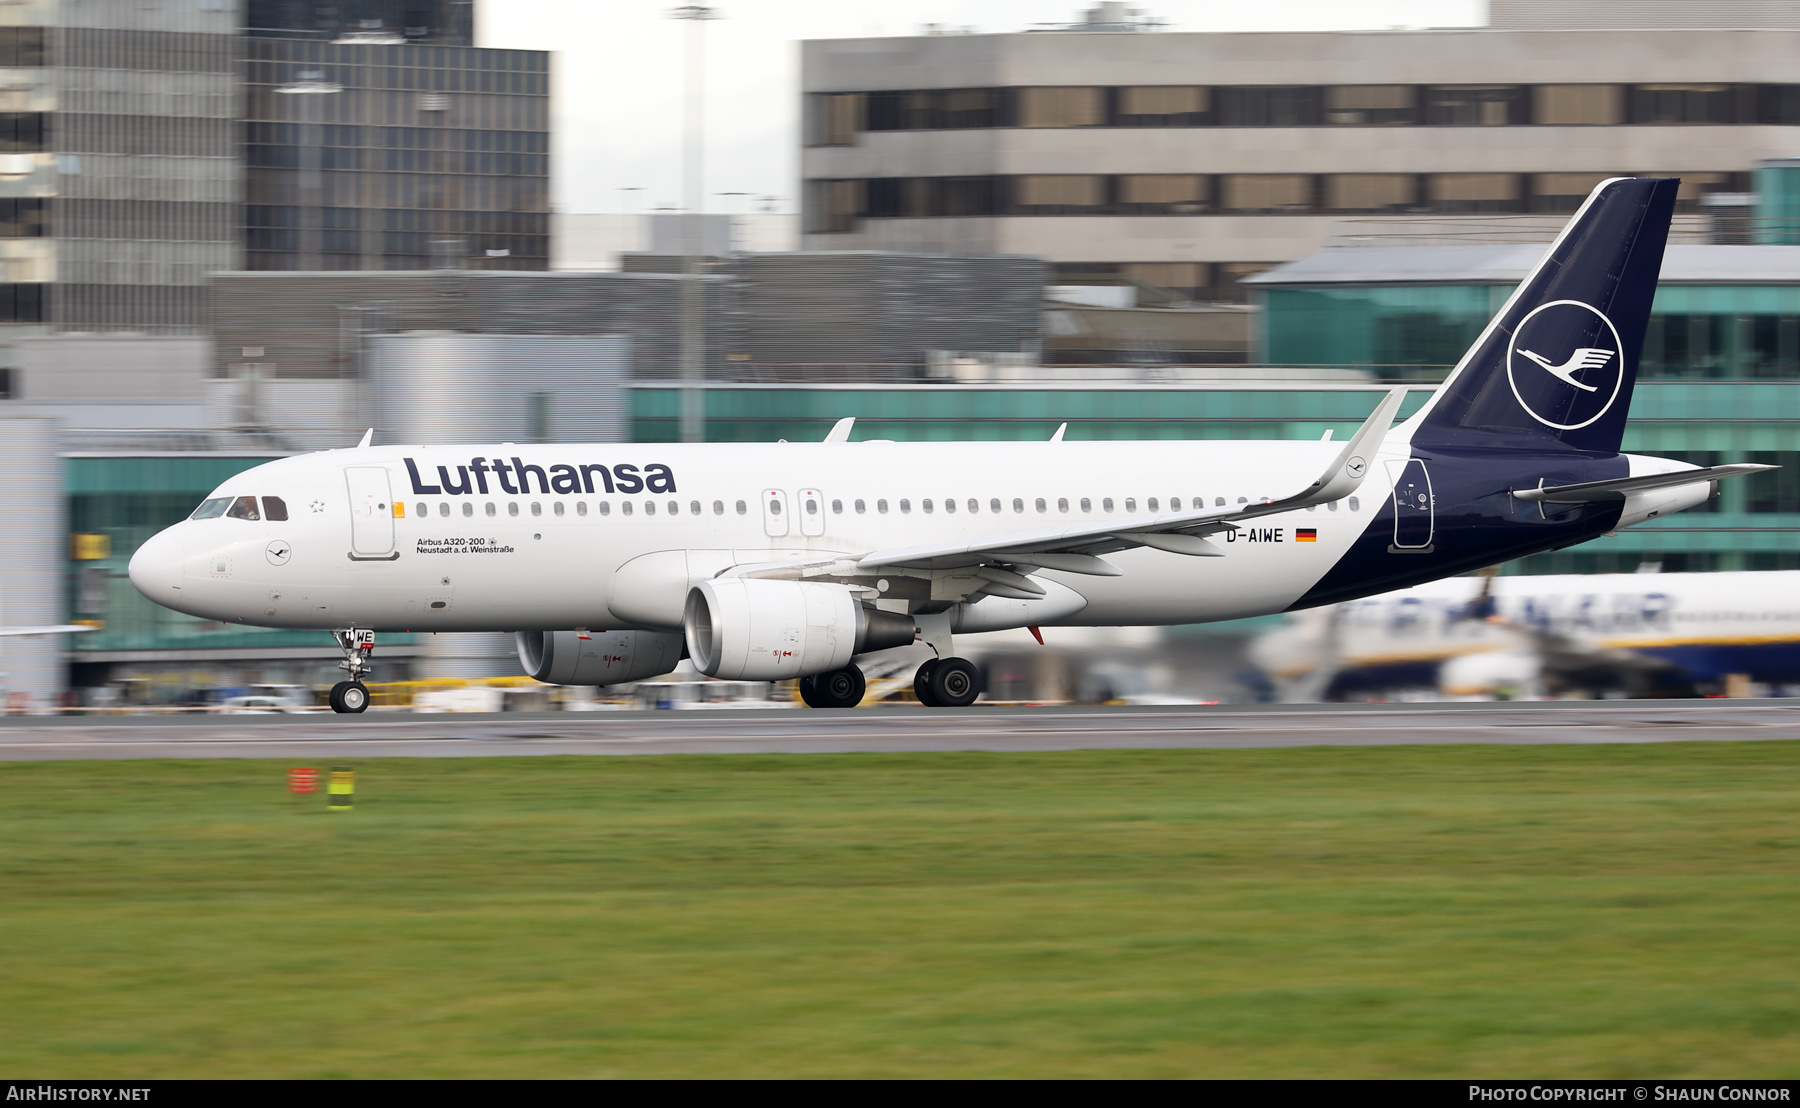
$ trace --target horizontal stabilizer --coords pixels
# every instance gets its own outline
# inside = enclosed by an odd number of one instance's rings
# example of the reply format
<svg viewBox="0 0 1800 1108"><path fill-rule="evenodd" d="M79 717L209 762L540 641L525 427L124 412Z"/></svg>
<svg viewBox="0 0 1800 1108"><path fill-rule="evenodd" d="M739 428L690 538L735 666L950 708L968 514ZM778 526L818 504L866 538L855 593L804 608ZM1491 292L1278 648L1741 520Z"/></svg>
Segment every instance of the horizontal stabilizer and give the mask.
<svg viewBox="0 0 1800 1108"><path fill-rule="evenodd" d="M1683 486L1689 484L1754 473L1779 468L1769 465L1743 463L1559 486L1515 491L1513 495L1520 500L1554 503L1583 503L1622 500L1629 494Z"/></svg>

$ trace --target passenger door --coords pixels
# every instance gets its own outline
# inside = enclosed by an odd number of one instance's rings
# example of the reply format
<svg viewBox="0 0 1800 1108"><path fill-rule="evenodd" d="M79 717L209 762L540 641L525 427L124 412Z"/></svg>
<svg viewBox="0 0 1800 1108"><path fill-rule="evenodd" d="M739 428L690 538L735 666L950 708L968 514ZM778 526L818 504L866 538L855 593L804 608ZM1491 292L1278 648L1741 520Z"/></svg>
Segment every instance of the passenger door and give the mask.
<svg viewBox="0 0 1800 1108"><path fill-rule="evenodd" d="M1434 532L1434 499L1427 470L1422 460L1414 458L1403 463L1388 462L1389 470L1395 479L1393 496L1394 512L1394 538L1389 552L1425 553L1431 551Z"/></svg>
<svg viewBox="0 0 1800 1108"><path fill-rule="evenodd" d="M358 466L345 469L351 512L351 557L359 559L388 559L397 557L388 471L383 467Z"/></svg>
<svg viewBox="0 0 1800 1108"><path fill-rule="evenodd" d="M762 507L765 532L769 537L782 537L787 535L790 529L787 496L783 490L775 489L765 489L762 494Z"/></svg>

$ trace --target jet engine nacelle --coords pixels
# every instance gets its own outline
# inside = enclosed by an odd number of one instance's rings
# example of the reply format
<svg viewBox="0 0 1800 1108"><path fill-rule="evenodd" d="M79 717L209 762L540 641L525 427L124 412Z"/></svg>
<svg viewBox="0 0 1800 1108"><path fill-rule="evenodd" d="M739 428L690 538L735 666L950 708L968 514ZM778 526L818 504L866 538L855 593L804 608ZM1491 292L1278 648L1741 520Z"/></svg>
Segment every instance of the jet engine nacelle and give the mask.
<svg viewBox="0 0 1800 1108"><path fill-rule="evenodd" d="M684 616L684 630L689 655L697 668L708 676L734 680L781 680L828 672L848 665L854 655L911 643L916 635L911 617L864 607L849 587L829 583L729 577L706 580L689 590Z"/></svg>
<svg viewBox="0 0 1800 1108"><path fill-rule="evenodd" d="M683 655L683 635L640 631L606 631L590 633L585 639L576 631L528 631L515 634L520 663L529 675L542 682L563 685L605 685L639 680L668 673L675 668Z"/></svg>

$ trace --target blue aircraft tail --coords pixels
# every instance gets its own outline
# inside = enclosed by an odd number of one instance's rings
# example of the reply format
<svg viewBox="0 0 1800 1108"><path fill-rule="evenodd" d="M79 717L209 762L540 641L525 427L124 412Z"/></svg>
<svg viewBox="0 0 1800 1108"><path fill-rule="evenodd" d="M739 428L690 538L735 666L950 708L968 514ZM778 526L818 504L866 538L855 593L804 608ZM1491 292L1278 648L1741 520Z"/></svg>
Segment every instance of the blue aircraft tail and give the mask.
<svg viewBox="0 0 1800 1108"><path fill-rule="evenodd" d="M1509 445L1613 454L1619 451L1679 182L1672 178L1614 178L1597 186L1539 263L1486 328L1430 402L1418 414L1413 442L1426 447L1489 447Z"/></svg>

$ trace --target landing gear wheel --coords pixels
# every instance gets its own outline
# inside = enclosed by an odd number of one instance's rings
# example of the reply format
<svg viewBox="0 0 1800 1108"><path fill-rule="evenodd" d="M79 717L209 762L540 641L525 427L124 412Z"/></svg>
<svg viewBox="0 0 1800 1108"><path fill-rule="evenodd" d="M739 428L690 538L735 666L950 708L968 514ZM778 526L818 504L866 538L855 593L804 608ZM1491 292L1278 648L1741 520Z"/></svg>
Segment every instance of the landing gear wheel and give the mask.
<svg viewBox="0 0 1800 1108"><path fill-rule="evenodd" d="M915 696L922 705L929 707L941 706L932 691L931 678L940 663L939 659L933 658L921 664L915 675L914 688Z"/></svg>
<svg viewBox="0 0 1800 1108"><path fill-rule="evenodd" d="M972 704L981 693L979 674L974 665L965 659L953 657L939 660L928 679L929 688L936 706L947 707L960 707Z"/></svg>
<svg viewBox="0 0 1800 1108"><path fill-rule="evenodd" d="M854 708L861 702L866 691L866 680L861 670L854 664L810 678L813 696L806 701L810 706L822 708Z"/></svg>
<svg viewBox="0 0 1800 1108"><path fill-rule="evenodd" d="M824 706L818 699L817 682L816 676L806 676L797 679L797 691L803 703L810 708L818 708Z"/></svg>
<svg viewBox="0 0 1800 1108"><path fill-rule="evenodd" d="M336 713L360 714L368 708L369 696L367 688L359 681L343 681L333 686L329 696L329 704Z"/></svg>

